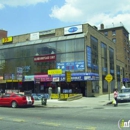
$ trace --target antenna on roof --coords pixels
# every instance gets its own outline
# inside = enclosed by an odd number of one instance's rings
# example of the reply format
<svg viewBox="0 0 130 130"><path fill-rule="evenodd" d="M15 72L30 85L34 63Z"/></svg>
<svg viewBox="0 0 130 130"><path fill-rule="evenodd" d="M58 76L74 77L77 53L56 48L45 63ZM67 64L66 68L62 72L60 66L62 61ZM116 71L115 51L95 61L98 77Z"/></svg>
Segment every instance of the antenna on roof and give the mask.
<svg viewBox="0 0 130 130"><path fill-rule="evenodd" d="M112 24L114 28L114 23L112 23Z"/></svg>
<svg viewBox="0 0 130 130"><path fill-rule="evenodd" d="M124 26L122 22L119 23L121 24L119 25Z"/></svg>

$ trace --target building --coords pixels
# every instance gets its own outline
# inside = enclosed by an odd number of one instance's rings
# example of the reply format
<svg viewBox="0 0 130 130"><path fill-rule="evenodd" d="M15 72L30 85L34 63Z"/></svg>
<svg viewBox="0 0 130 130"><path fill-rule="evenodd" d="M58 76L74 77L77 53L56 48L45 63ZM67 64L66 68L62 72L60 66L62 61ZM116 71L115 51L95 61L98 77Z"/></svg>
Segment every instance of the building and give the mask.
<svg viewBox="0 0 130 130"><path fill-rule="evenodd" d="M59 28L45 31L41 31L32 33L15 36L8 37L6 41L2 38L0 45L0 67L1 65L0 74L2 78L2 75L5 82L1 81L2 85L9 89L19 89L22 91L27 90L31 90L34 92L42 92L40 91L48 92L49 87L52 87L52 92L57 93L59 86L61 89L61 93L81 93L85 96L92 96L93 92L99 94L113 92L114 87L118 87L120 89L122 79L121 75L121 71L124 67L123 61L116 59L116 54L117 52L116 48L116 44L111 40L102 34L97 28L86 23L86 24L75 25L67 27ZM48 70L56 70L58 69L62 70L62 74L48 75ZM65 72L67 71L71 72L71 82L65 82ZM105 79L107 74L111 74L113 78L110 85Z"/></svg>
<svg viewBox="0 0 130 130"><path fill-rule="evenodd" d="M124 66L121 71L124 73L120 73L125 75L121 75L123 79L122 83L126 85L127 86L128 86L127 82L130 82L130 53L129 38L129 33L125 27L121 24L120 26L116 26L109 28L104 28L104 24L101 24L100 30L99 31L101 32L107 37L111 40L113 41L113 42L116 46L116 59L122 62L123 64L124 62Z"/></svg>
<svg viewBox="0 0 130 130"><path fill-rule="evenodd" d="M7 37L7 31L6 31L2 29L0 29L0 39L3 38Z"/></svg>

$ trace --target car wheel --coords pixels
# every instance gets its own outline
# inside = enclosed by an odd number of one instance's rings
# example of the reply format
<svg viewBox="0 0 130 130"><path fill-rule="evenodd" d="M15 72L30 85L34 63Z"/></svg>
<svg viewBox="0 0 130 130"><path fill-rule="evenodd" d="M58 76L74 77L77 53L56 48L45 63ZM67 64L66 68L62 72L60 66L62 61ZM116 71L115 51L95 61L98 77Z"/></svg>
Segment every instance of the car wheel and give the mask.
<svg viewBox="0 0 130 130"><path fill-rule="evenodd" d="M17 106L17 105L16 101L13 101L11 105L12 108L16 108Z"/></svg>

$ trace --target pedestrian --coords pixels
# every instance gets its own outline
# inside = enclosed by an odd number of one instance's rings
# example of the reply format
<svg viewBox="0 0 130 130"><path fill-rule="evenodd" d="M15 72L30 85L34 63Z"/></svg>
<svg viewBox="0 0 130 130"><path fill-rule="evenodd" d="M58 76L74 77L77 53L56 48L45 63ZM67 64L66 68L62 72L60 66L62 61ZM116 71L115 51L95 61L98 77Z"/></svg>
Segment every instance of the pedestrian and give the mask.
<svg viewBox="0 0 130 130"><path fill-rule="evenodd" d="M114 90L114 98L116 102L117 103L113 105L115 106L118 106L117 95L118 97L118 92L116 88Z"/></svg>

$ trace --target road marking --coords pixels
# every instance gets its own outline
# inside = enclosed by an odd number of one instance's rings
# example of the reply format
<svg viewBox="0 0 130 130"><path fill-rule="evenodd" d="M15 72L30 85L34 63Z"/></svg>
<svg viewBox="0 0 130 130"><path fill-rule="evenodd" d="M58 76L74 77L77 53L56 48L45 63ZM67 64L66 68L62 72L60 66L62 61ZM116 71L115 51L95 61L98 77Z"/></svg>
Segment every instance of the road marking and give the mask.
<svg viewBox="0 0 130 130"><path fill-rule="evenodd" d="M18 122L25 122L25 120L19 119L13 119L13 121Z"/></svg>
<svg viewBox="0 0 130 130"><path fill-rule="evenodd" d="M96 127L90 126L85 128L81 127L76 127L76 129L89 130L96 130Z"/></svg>
<svg viewBox="0 0 130 130"><path fill-rule="evenodd" d="M41 122L37 124L43 124L51 126L54 126L57 127L61 125L56 123L50 122Z"/></svg>

